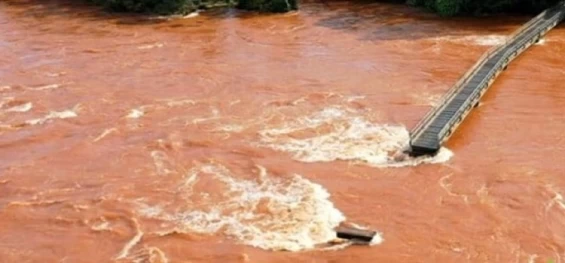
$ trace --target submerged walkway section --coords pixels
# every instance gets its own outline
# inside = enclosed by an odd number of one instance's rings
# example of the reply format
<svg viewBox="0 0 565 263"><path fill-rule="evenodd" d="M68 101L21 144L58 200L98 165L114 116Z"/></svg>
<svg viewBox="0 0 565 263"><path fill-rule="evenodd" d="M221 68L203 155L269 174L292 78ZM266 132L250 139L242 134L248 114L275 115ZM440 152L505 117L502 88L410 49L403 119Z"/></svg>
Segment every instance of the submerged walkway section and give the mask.
<svg viewBox="0 0 565 263"><path fill-rule="evenodd" d="M477 106L480 99L496 78L508 65L511 61L529 47L537 42L549 31L562 21L565 17L565 1L546 10L516 31L504 44L492 49L484 55L479 60L448 92L437 107L431 110L412 130L410 134L410 148L408 152L411 156L432 155L438 152L442 145L452 134L473 108Z"/></svg>

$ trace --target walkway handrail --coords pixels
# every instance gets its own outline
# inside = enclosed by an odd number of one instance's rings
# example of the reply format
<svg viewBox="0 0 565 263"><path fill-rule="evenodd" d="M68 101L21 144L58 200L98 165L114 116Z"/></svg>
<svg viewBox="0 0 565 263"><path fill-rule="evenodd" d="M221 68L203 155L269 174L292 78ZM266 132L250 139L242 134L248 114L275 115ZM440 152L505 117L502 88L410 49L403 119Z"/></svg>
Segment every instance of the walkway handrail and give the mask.
<svg viewBox="0 0 565 263"><path fill-rule="evenodd" d="M450 88L446 94L444 94L440 100L441 102L446 101L452 98L457 91L459 91L463 84L467 83L472 76L476 71L479 68L494 54L504 46L498 46L492 48L481 56L479 60L457 81L455 85ZM417 124L412 130L412 136L416 136L426 123L431 119L439 112L441 108L445 107L445 103L441 103L437 106L434 106Z"/></svg>
<svg viewBox="0 0 565 263"><path fill-rule="evenodd" d="M543 18L551 10L547 10L543 12L534 19L529 22L518 30L512 36L505 44L500 46L506 48L511 47L503 53L501 57L486 76L478 85L480 87L490 80L492 74L496 74L496 71L503 67L510 55L515 52L524 45L541 32L547 29L553 23L560 20L564 16L563 12L559 12L547 19ZM531 26L539 21L543 24L535 28L520 41L514 43L516 36L528 30L532 29ZM438 140L448 131L450 130L456 120L451 120L442 128L438 134ZM472 101L467 101L458 109L458 113L467 109L468 105ZM468 97L472 98L475 97L480 90L476 90ZM490 56L484 60L487 61Z"/></svg>
<svg viewBox="0 0 565 263"><path fill-rule="evenodd" d="M514 39L517 36L525 31L529 30L532 25L542 21L543 17L548 13L549 8L541 13L513 32L510 37L506 40L504 44L494 47L490 49L484 54L478 60L450 89L441 99L442 102L450 100L470 79L478 69L482 66L499 51L507 47ZM445 107L446 105L444 102L439 105L431 109L417 125L412 129L411 136L413 137L417 136L428 121L433 118L436 114L440 112L440 109Z"/></svg>

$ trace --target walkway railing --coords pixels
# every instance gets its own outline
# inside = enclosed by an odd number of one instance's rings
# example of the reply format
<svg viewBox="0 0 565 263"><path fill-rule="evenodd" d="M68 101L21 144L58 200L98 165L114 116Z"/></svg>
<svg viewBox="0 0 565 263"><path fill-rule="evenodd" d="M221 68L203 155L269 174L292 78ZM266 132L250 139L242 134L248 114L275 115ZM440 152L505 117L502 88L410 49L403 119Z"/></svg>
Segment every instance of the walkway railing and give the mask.
<svg viewBox="0 0 565 263"><path fill-rule="evenodd" d="M452 118L447 122L437 134L437 144L444 142L464 118L489 86L503 69L507 67L511 60L540 39L547 32L564 19L565 15L565 2L562 2L544 11L518 29L501 45L492 48L483 55L453 86L442 98L440 105L430 110L418 124L411 130L411 144L428 129L430 124L446 107L452 101L455 96L459 95L462 89L467 86L472 78L476 77L478 72L482 70L488 69L488 72L479 83L475 85L473 92L469 94ZM487 62L491 62L498 56L495 64L486 67Z"/></svg>

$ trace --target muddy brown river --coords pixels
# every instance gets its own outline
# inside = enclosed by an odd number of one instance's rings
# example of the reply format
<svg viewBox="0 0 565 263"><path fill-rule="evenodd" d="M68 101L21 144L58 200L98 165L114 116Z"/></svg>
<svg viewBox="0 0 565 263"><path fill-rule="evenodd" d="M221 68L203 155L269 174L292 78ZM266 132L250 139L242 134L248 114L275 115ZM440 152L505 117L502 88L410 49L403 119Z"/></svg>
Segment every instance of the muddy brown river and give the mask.
<svg viewBox="0 0 565 263"><path fill-rule="evenodd" d="M437 157L395 161L392 154L408 144L408 132L473 63L492 46L504 43L506 36L530 18L521 16L443 19L406 5L318 1L303 3L299 13L264 15L225 9L205 12L185 18L167 18L112 15L69 1L4 0L0 2L0 262L498 262L565 262L565 59L565 26L558 27L516 60L491 88L478 106ZM370 246L357 246L344 242L332 243L336 236L333 229L344 222L379 231Z"/></svg>

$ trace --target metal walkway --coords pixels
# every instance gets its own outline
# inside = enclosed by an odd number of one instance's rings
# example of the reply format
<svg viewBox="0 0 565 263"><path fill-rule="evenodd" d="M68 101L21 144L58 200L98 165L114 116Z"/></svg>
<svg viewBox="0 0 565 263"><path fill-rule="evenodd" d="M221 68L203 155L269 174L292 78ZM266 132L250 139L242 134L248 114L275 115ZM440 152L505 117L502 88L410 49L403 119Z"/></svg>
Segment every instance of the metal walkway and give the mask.
<svg viewBox="0 0 565 263"><path fill-rule="evenodd" d="M447 140L474 107L478 105L480 99L496 78L508 65L511 61L529 47L537 42L549 31L562 21L565 17L565 0L545 11L525 24L512 35L506 43L494 48L481 57L477 63L454 85L443 98L439 106L431 110L410 132L410 148L408 152L411 156L434 155L441 148L441 144Z"/></svg>

